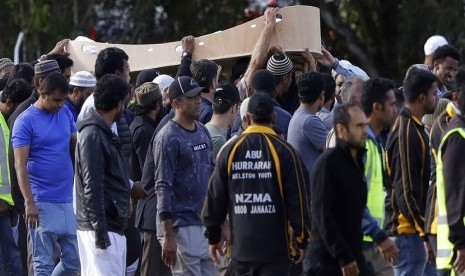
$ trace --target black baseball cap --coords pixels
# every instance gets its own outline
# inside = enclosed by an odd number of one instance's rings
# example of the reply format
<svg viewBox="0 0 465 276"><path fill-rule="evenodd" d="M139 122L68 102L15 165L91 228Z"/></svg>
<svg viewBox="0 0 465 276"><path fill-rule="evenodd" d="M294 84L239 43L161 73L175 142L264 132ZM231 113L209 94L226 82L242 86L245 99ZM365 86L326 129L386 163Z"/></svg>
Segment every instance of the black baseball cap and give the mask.
<svg viewBox="0 0 465 276"><path fill-rule="evenodd" d="M239 92L236 86L229 82L226 81L219 83L214 93L214 99L224 99L228 100L233 104L239 103L240 99Z"/></svg>
<svg viewBox="0 0 465 276"><path fill-rule="evenodd" d="M273 100L267 93L258 91L259 92L254 92L254 94L250 97L247 108L247 113L255 115L262 117L268 117L274 113L274 102Z"/></svg>
<svg viewBox="0 0 465 276"><path fill-rule="evenodd" d="M192 97L196 96L201 92L206 92L209 90L204 87L200 87L198 83L193 79L190 77L186 76L176 77L175 79L171 84L169 90L169 97L170 101L172 101L176 98L180 97L181 96Z"/></svg>

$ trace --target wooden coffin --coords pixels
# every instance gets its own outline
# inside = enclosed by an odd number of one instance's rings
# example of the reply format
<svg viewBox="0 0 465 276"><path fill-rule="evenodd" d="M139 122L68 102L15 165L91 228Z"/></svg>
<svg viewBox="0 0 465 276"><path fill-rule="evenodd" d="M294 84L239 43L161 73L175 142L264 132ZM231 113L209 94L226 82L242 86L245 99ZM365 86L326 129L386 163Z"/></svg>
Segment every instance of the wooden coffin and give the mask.
<svg viewBox="0 0 465 276"><path fill-rule="evenodd" d="M176 66L180 63L182 49L180 41L157 44L145 44L137 45L102 43L91 41L79 41L75 40L69 42L67 50L74 62L73 72L84 70L93 72L95 62L98 52L107 47L117 47L122 49L128 54L131 71L138 71L151 68L160 68ZM316 56L321 56L321 42L319 9L315 7L298 5L279 9L279 14L283 17L276 25L270 46L280 45L286 52L301 52L307 47ZM193 59L211 59L221 64L239 57L251 55L257 40L264 26L264 16L255 19L232 28L195 38L196 45L193 55Z"/></svg>

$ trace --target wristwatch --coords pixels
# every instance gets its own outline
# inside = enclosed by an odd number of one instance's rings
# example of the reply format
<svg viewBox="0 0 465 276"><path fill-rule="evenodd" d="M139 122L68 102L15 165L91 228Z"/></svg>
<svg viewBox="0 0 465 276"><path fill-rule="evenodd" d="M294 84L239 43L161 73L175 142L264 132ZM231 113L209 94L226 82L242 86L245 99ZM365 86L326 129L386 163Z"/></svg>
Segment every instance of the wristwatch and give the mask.
<svg viewBox="0 0 465 276"><path fill-rule="evenodd" d="M181 57L183 59L187 59L185 58L190 59L192 58L192 54L190 52L184 51L183 50Z"/></svg>

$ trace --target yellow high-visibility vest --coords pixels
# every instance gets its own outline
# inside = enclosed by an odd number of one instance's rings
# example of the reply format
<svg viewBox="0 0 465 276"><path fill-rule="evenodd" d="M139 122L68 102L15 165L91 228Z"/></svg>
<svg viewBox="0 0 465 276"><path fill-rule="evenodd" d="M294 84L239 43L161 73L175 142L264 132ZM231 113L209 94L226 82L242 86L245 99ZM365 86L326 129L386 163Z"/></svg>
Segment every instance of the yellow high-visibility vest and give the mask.
<svg viewBox="0 0 465 276"><path fill-rule="evenodd" d="M442 148L446 140L454 133L459 133L465 140L465 129L461 128L455 128L446 133L443 138L439 147L436 171L436 181L437 195L438 213L437 236L437 249L436 264L438 269L447 269L452 270L453 244L449 240L449 227L447 217L446 201L445 192L445 187L443 171L442 152ZM465 222L465 216L464 218L464 224Z"/></svg>
<svg viewBox="0 0 465 276"><path fill-rule="evenodd" d="M367 156L366 163L364 169L365 175L367 179L368 189L367 203L367 207L369 210L372 217L377 221L380 228L383 228L385 207L384 200L384 187L383 182L384 176L383 172L384 164L384 151L381 147L381 155L378 147L372 139L367 139L366 146L366 158ZM373 242L372 238L366 235L365 235L363 239L366 242Z"/></svg>
<svg viewBox="0 0 465 276"><path fill-rule="evenodd" d="M4 201L13 207L14 203L11 194L11 186L9 166L9 160L8 156L9 148L10 135L10 131L6 122L2 114L0 112L0 124L2 135L0 135L0 195L0 199Z"/></svg>

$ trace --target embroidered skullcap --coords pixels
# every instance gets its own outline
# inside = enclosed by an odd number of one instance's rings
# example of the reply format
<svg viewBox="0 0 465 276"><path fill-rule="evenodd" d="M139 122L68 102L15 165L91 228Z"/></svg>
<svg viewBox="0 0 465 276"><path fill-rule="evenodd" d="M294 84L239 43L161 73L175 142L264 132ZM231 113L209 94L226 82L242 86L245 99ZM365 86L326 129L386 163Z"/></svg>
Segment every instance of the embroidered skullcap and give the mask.
<svg viewBox="0 0 465 276"><path fill-rule="evenodd" d="M293 69L293 64L291 60L284 54L275 54L268 60L266 69L272 73L276 76L280 76L285 75L292 71Z"/></svg>
<svg viewBox="0 0 465 276"><path fill-rule="evenodd" d="M11 59L7 58L1 58L0 61L0 71L1 71L6 68L12 66L14 66L14 64Z"/></svg>
<svg viewBox="0 0 465 276"><path fill-rule="evenodd" d="M84 71L78 71L80 72L76 72L71 78L70 81L70 85L72 85L78 87L95 87L96 85L96 79L90 72Z"/></svg>
<svg viewBox="0 0 465 276"><path fill-rule="evenodd" d="M58 64L56 60L46 60L35 64L34 69L36 75L41 74L47 73L53 71L61 72Z"/></svg>

